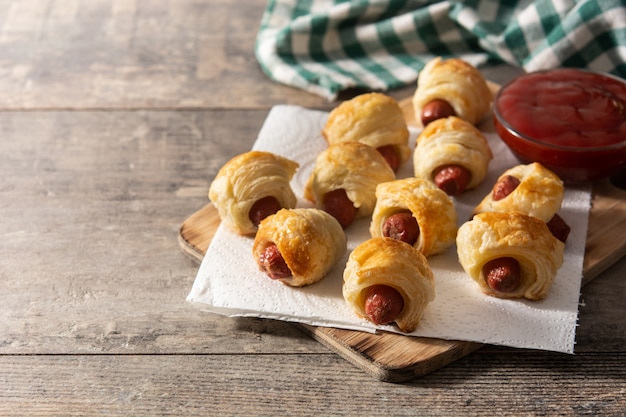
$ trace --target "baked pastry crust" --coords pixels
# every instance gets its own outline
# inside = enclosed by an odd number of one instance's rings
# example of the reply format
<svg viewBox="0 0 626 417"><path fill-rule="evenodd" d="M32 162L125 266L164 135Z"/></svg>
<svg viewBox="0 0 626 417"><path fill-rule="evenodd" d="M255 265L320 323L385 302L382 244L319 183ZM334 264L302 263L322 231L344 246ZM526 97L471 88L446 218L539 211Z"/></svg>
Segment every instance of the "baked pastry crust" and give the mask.
<svg viewBox="0 0 626 417"><path fill-rule="evenodd" d="M360 142L376 148L388 145L393 146L402 163L406 162L410 156L411 150L408 145L409 131L402 111L398 102L393 98L381 93L368 93L357 96L350 100L344 101L330 112L322 133L329 145L344 142Z"/></svg>
<svg viewBox="0 0 626 417"><path fill-rule="evenodd" d="M416 120L420 121L424 106L435 99L442 99L446 101L454 108L456 115L472 124L476 124L482 120L490 109L493 99L493 95L481 73L472 65L460 59L454 58L443 60L438 56L426 64L424 68L419 73L416 90L413 97L413 104Z"/></svg>
<svg viewBox="0 0 626 417"><path fill-rule="evenodd" d="M516 177L521 182L509 195L497 201L493 201L493 191L486 195L474 210L474 214L493 211L503 212L508 211L517 211L547 222L556 214L561 207L564 196L564 186L562 180L550 170L538 163L533 163L526 165L517 165L504 172L497 180L509 175Z"/></svg>
<svg viewBox="0 0 626 417"><path fill-rule="evenodd" d="M458 117L452 116L436 120L428 124L420 134L417 139L415 151L413 155L414 161L414 175L418 177L434 181L435 170L445 165L459 165L465 167L471 174L470 180L465 189L472 189L479 185L484 179L488 171L489 162L493 159L493 154L485 137L474 125Z"/></svg>
<svg viewBox="0 0 626 417"><path fill-rule="evenodd" d="M564 243L553 236L544 221L518 212L487 212L476 215L472 220L465 223L459 228L456 241L459 260L464 270L480 287L485 294L501 298L525 298L531 300L537 300L545 298L563 261ZM502 257L513 257L519 262L521 269L521 281L516 290L506 293L497 292L489 287L482 272L483 266L491 260Z"/></svg>
<svg viewBox="0 0 626 417"><path fill-rule="evenodd" d="M417 221L420 231L418 238L413 246L425 256L436 254L444 251L454 243L457 230L457 214L452 201L448 195L432 183L424 179L409 177L379 184L376 189L377 202L372 217L372 221L370 225L370 233L372 237L383 237L382 227L384 223L389 216L408 209Z"/></svg>
<svg viewBox="0 0 626 417"><path fill-rule="evenodd" d="M383 157L374 147L357 142L342 142L328 147L317 156L314 168L305 187L304 198L316 204L316 208L322 208L323 198L328 192L338 189L344 189L349 199L357 209L356 218L370 216L376 203L375 189L378 183L395 180L395 174Z"/></svg>
<svg viewBox="0 0 626 417"><path fill-rule="evenodd" d="M367 240L357 246L350 255L344 271L342 292L344 298L357 315L367 319L367 315L365 311L365 290L372 285L382 284L395 288L401 295L404 301L404 307L394 322L402 332L411 332L416 329L426 307L435 297L435 285L432 271L425 257L413 247L407 244L391 238L381 237Z"/></svg>
<svg viewBox="0 0 626 417"><path fill-rule="evenodd" d="M294 209L282 209L262 220L254 240L252 252L257 264L260 256L270 244L275 244L286 263L292 273L291 277L279 279L283 284L298 287L312 284L323 279L330 270L344 255L347 249L347 240L344 232L337 220L327 213L321 210L313 208L296 208Z"/></svg>
<svg viewBox="0 0 626 417"><path fill-rule="evenodd" d="M258 229L249 218L249 212L255 202L265 197L273 196L283 208L294 208L298 200L290 186L290 181L298 168L299 164L284 157L268 152L260 151L250 151L234 157L225 164L219 171L210 187L208 196L216 207L223 223L230 229L239 234L244 235L254 234Z"/></svg>

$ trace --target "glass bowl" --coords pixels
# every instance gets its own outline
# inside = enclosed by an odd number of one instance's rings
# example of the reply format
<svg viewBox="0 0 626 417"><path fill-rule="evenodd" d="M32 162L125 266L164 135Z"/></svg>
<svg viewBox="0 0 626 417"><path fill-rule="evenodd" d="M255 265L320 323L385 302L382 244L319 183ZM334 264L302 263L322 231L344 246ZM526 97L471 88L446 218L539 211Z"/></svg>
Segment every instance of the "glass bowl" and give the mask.
<svg viewBox="0 0 626 417"><path fill-rule="evenodd" d="M496 132L518 159L523 163L538 162L554 172L564 181L573 183L599 180L617 173L626 167L626 81L610 74L579 69L560 68L551 70L532 72L519 76L502 87L496 94L494 102L494 121Z"/></svg>

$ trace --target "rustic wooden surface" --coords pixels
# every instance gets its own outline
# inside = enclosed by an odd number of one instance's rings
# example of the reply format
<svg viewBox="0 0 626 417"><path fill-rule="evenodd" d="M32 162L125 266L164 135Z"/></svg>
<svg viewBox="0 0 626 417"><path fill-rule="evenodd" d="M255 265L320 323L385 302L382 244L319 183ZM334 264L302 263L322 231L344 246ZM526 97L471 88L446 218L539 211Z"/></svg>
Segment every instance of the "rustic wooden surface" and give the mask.
<svg viewBox="0 0 626 417"><path fill-rule="evenodd" d="M272 415L623 415L626 408L626 259L622 259L582 289L576 355L486 346L427 376L407 384L381 383L287 323L256 319L231 319L199 312L184 302L198 266L180 251L176 235L183 219L205 205L209 182L229 157L249 149L271 105L289 103L328 110L334 103L270 82L259 70L253 55L254 39L265 1L239 2L232 0L3 0L0 6L0 231L0 415ZM517 72L507 68L485 68L485 76L500 84ZM410 87L390 93L397 97L407 97ZM626 216L624 204L614 215Z"/></svg>

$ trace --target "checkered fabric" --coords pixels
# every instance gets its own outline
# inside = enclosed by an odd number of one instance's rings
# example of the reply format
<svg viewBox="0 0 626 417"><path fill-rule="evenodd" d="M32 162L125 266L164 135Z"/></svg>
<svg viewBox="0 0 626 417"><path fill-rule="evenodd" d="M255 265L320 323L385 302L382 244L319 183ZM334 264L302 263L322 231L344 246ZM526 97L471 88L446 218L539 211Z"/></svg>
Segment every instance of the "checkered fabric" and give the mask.
<svg viewBox="0 0 626 417"><path fill-rule="evenodd" d="M505 62L532 71L557 67L579 67L608 72L626 78L626 2L622 0L527 0L513 1L481 0L455 1L385 0L269 0L261 24L256 43L256 55L262 69L271 79L334 100L340 91L351 88L385 91L415 82L418 74L425 64L436 56L461 58L477 66L498 62Z"/></svg>

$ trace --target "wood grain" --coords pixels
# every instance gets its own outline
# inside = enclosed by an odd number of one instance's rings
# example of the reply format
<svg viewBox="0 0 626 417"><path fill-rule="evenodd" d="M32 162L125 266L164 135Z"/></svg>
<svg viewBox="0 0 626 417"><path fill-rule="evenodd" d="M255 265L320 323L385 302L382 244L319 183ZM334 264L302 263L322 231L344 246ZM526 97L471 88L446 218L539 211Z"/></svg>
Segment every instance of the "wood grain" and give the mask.
<svg viewBox="0 0 626 417"><path fill-rule="evenodd" d="M235 154L249 150L272 105L287 103L328 110L334 103L269 81L254 61L254 38L266 1L202 0L3 0L0 4L0 394L0 416L279 416L404 416L559 416L622 415L626 406L625 257L583 288L575 355L504 348L487 345L433 373L403 384L382 383L287 322L251 318L228 318L199 311L184 303L198 267L179 250L178 231L186 217L206 204L209 182L222 164ZM521 70L501 64L482 68L488 79L504 83ZM389 93L403 99L413 89L409 87Z"/></svg>
<svg viewBox="0 0 626 417"><path fill-rule="evenodd" d="M0 357L0 369L5 395L0 397L0 415L31 416L139 415L162 416L360 416L404 415L453 416L542 416L623 415L624 381L626 377L626 359L623 355L601 354L595 356L549 355L549 364L534 353L503 349L491 351L489 355L465 357L454 366L440 370L437 375L406 384L383 384L363 378L360 369L349 366L338 355L244 355L144 356L122 355L100 356L16 356ZM576 379L565 379L569 375L585 376L585 383L575 383ZM604 373L595 373L599 360L605 365ZM315 369L315 380L311 379L311 369ZM560 376L559 383L554 383L555 375Z"/></svg>

